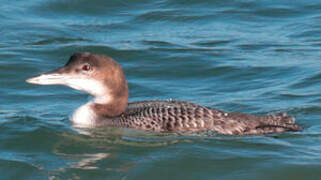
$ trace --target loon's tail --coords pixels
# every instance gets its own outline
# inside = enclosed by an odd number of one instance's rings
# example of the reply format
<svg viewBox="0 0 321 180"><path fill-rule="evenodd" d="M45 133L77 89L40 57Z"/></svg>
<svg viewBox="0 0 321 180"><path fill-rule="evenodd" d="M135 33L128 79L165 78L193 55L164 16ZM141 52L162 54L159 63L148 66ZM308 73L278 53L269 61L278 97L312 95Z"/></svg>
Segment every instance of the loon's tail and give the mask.
<svg viewBox="0 0 321 180"><path fill-rule="evenodd" d="M260 134L275 133L279 133L287 131L298 131L302 129L299 125L295 124L295 118L291 116L289 116L285 113L277 113L279 114L274 114L261 117L260 124L259 126L258 126L254 129L247 131L246 134Z"/></svg>

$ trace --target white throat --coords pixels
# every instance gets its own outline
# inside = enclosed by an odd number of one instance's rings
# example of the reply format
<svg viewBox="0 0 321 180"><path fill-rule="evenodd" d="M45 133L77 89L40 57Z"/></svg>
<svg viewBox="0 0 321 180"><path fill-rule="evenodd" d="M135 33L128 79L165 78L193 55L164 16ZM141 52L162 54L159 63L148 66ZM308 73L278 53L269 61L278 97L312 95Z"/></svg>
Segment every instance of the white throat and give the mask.
<svg viewBox="0 0 321 180"><path fill-rule="evenodd" d="M80 127L93 127L95 126L95 122L97 118L97 116L93 109L92 110L93 102L89 102L85 104L76 109L73 114L71 120L74 124L75 126Z"/></svg>
<svg viewBox="0 0 321 180"><path fill-rule="evenodd" d="M95 103L100 104L107 104L111 102L112 100L113 99L109 96L108 95L104 96L94 97L94 99L76 109L73 114L71 120L75 125L75 126L82 127L94 127L98 118L98 116L94 110L93 107Z"/></svg>
<svg viewBox="0 0 321 180"><path fill-rule="evenodd" d="M99 104L109 104L112 100L112 98L110 96L106 95L105 96L101 96L95 97L94 98L92 102Z"/></svg>
<svg viewBox="0 0 321 180"><path fill-rule="evenodd" d="M91 127L95 126L96 120L98 119L97 115L94 110L93 107L95 103L100 104L106 104L111 103L112 99L110 95L109 96L110 90L97 80L85 78L70 78L67 83L66 85L67 85L75 89L84 91L94 96L93 100L81 106L75 110L72 116L71 120L76 126L87 127Z"/></svg>
<svg viewBox="0 0 321 180"><path fill-rule="evenodd" d="M110 90L101 82L97 80L91 78L85 77L78 77L74 78L72 77L67 79L64 85L66 85L74 89L81 90L79 91L84 91L94 96L99 97L104 97L108 94Z"/></svg>

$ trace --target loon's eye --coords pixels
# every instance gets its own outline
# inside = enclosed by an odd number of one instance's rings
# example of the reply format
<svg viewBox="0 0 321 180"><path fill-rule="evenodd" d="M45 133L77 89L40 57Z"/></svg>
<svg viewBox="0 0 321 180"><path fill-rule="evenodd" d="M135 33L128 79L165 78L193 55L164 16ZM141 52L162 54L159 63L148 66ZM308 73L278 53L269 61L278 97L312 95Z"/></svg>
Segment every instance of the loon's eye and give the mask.
<svg viewBox="0 0 321 180"><path fill-rule="evenodd" d="M91 66L88 64L86 64L82 66L82 70L87 71L91 70Z"/></svg>

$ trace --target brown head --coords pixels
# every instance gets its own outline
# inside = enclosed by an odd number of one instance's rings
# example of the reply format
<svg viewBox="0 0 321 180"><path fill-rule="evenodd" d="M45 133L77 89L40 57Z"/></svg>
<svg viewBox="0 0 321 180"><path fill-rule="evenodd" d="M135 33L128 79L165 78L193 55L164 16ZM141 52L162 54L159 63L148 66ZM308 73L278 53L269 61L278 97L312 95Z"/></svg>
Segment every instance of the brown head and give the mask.
<svg viewBox="0 0 321 180"><path fill-rule="evenodd" d="M43 85L65 85L75 89L87 92L95 97L93 107L101 115L111 117L116 116L125 111L128 99L128 86L122 69L118 63L108 56L91 54L89 53L75 53L70 58L66 65L56 70L45 73L27 80L28 83Z"/></svg>

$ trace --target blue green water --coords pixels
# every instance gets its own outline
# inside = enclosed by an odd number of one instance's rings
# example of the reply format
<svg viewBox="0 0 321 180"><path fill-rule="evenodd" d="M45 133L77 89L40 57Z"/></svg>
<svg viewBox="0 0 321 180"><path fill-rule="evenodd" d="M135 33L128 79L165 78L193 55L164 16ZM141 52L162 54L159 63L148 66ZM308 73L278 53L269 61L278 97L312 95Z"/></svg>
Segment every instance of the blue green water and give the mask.
<svg viewBox="0 0 321 180"><path fill-rule="evenodd" d="M231 179L321 179L321 173L321 18L321 1L265 0L260 1L246 0L223 1L171 0L147 1L148 0L116 1L55 0L15 1L3 0L0 4L0 179L25 179L29 180L48 179ZM89 95L61 86L37 86L24 83L26 78L58 67L64 64L72 53L80 51L106 54L117 60L124 68L130 87L130 101L152 99L174 99L185 100L230 111L258 114L285 112L296 117L299 124L304 127L304 131L280 134L238 137L234 136L223 136L156 134L123 129L105 128L90 130L74 129L68 119L73 110L90 99Z"/></svg>

